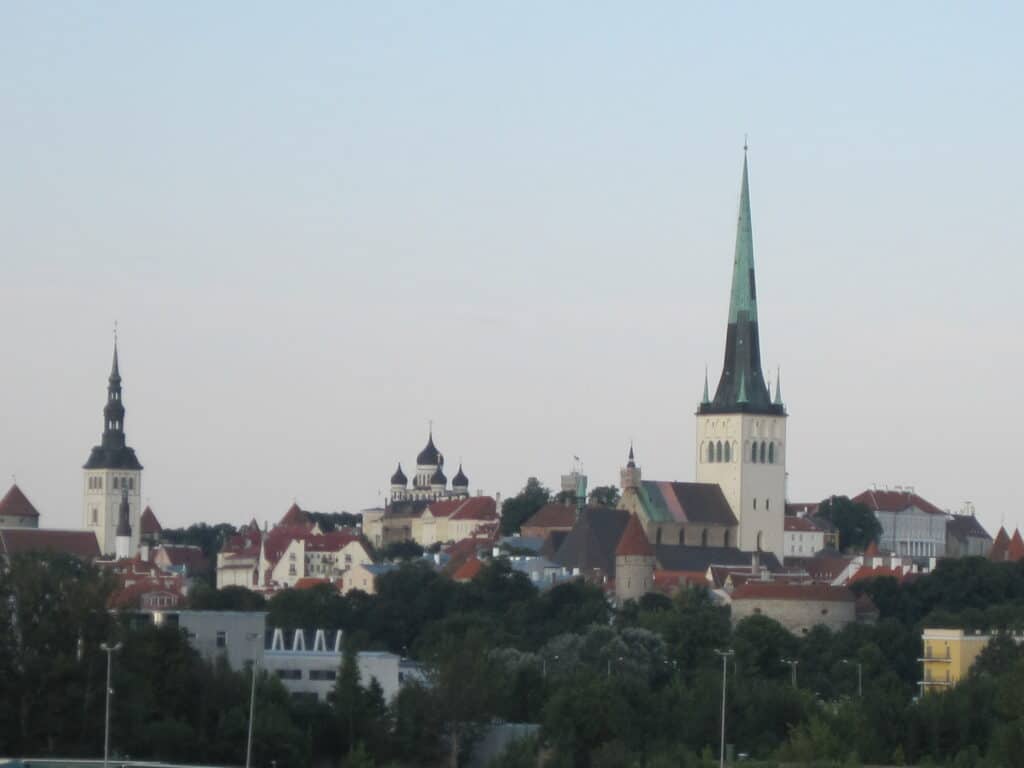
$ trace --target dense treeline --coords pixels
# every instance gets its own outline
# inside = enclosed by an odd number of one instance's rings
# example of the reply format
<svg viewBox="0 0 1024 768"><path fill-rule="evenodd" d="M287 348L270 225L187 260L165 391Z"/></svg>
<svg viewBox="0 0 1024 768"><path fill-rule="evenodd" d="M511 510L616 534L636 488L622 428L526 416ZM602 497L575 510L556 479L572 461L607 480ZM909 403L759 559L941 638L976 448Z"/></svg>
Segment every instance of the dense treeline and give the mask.
<svg viewBox="0 0 1024 768"><path fill-rule="evenodd" d="M925 624L1013 629L1024 625L1024 566L968 560L944 562L935 573L904 586L882 579L865 585L882 612L876 626L853 625L836 634L819 627L799 639L760 615L731 626L727 609L715 605L704 590L686 590L672 599L653 595L613 612L599 589L574 582L540 593L524 577L495 562L470 583L458 585L421 563L411 563L381 578L379 594L338 596L326 588L281 592L267 602L241 588L197 595L216 609L262 607L274 626L344 628L348 649L330 702L292 701L277 680L259 676L254 751L255 765L450 765L453 752L466 753L487 724L497 720L541 723L540 739L512 746L498 763L503 766L535 765L538 746L553 766L697 765L718 753L722 665L714 649L732 648L727 685L728 740L739 751L760 758L798 762L942 764L961 766L1014 766L1024 762L1024 658L1015 642L1001 639L990 646L969 679L948 693L918 697L920 630ZM100 642L123 641L115 660L112 742L117 753L139 758L234 764L244 761L250 677L201 660L176 630L134 625L103 610L110 585L99 572L72 559L17 557L0 579L0 754L94 756L101 751L105 661ZM386 702L376 681L360 680L352 653L362 649L385 649L420 659L429 673L426 683L406 685L393 702ZM863 674L863 696L858 696L857 664ZM796 687L786 660L797 662Z"/></svg>

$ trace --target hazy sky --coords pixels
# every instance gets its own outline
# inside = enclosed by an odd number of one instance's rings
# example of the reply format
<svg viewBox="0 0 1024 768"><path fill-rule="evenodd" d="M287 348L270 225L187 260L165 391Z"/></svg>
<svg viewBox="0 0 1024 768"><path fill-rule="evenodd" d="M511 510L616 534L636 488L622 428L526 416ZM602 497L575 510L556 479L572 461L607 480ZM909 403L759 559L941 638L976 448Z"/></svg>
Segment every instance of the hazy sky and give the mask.
<svg viewBox="0 0 1024 768"><path fill-rule="evenodd" d="M380 502L397 460L410 470L433 418L437 443L454 469L461 456L473 489L513 494L531 474L552 486L579 454L593 484L615 483L631 438L646 478L693 480L695 412L706 363L716 384L723 351L744 135L750 135L750 176L764 367L780 368L789 418L789 498L804 501L885 484L911 485L942 508L972 500L986 526L1024 524L1019 488L1022 434L1020 147L1024 126L1021 4L452 2L364 3L48 3L32 1L0 7L0 264L3 278L0 475L14 475L51 527L81 524L81 466L100 437L113 322L120 322L127 437L144 465L143 492L164 524L279 518L295 497L305 508L355 510Z"/></svg>

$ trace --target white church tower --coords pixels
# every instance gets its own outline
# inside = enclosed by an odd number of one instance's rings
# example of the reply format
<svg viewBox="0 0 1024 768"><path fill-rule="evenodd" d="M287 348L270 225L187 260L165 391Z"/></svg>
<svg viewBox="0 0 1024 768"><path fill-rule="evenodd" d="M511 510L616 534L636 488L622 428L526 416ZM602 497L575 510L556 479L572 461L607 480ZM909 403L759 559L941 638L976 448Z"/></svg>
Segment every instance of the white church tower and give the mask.
<svg viewBox="0 0 1024 768"><path fill-rule="evenodd" d="M104 411L104 428L101 444L93 448L84 467L83 529L95 531L101 552L105 555L119 554L117 546L117 534L122 502L128 505L128 524L130 528L129 549L132 556L138 550L141 512L141 478L142 468L133 449L127 446L124 430L125 410L123 406L116 337L112 367L108 383L108 396Z"/></svg>
<svg viewBox="0 0 1024 768"><path fill-rule="evenodd" d="M709 396L706 376L703 399L697 411L697 482L718 483L739 522L737 546L742 549L769 551L783 558L786 473L786 412L777 380L774 400L770 394L761 369L747 161L745 155L744 160L725 354L721 376L713 400Z"/></svg>

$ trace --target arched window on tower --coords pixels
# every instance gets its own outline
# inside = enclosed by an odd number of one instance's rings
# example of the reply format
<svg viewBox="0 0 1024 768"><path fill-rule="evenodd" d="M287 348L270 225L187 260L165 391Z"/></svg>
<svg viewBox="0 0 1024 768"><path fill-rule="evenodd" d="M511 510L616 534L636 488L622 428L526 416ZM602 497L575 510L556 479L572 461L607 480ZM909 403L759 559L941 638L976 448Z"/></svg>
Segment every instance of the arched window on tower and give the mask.
<svg viewBox="0 0 1024 768"><path fill-rule="evenodd" d="M756 543L756 547L757 551L762 551L762 544L763 534L760 530L757 535Z"/></svg>
<svg viewBox="0 0 1024 768"><path fill-rule="evenodd" d="M707 547L708 543L709 533L707 529L703 529L701 536L701 547Z"/></svg>
<svg viewBox="0 0 1024 768"><path fill-rule="evenodd" d="M685 544L685 529L680 528L678 539L678 544L682 546Z"/></svg>
<svg viewBox="0 0 1024 768"><path fill-rule="evenodd" d="M723 540L723 547L730 547L730 538L731 538L729 529L726 529L724 533Z"/></svg>
<svg viewBox="0 0 1024 768"><path fill-rule="evenodd" d="M656 535L656 544L660 545L662 542L662 529L660 526L657 530Z"/></svg>
<svg viewBox="0 0 1024 768"><path fill-rule="evenodd" d="M760 463L766 463L766 444L763 442L761 442L760 447Z"/></svg>
<svg viewBox="0 0 1024 768"><path fill-rule="evenodd" d="M731 462L731 450L730 445L727 441L724 445L724 461L727 463Z"/></svg>
<svg viewBox="0 0 1024 768"><path fill-rule="evenodd" d="M775 456L774 443L770 443L768 447L768 463L773 464L775 460Z"/></svg>
<svg viewBox="0 0 1024 768"><path fill-rule="evenodd" d="M715 461L720 463L723 459L723 447L721 441L718 441L716 445Z"/></svg>
<svg viewBox="0 0 1024 768"><path fill-rule="evenodd" d="M750 458L751 462L756 463L757 461L757 443L753 442L751 445L751 451Z"/></svg>
<svg viewBox="0 0 1024 768"><path fill-rule="evenodd" d="M708 442L707 447L707 461L710 463L714 462L714 446L713 442Z"/></svg>

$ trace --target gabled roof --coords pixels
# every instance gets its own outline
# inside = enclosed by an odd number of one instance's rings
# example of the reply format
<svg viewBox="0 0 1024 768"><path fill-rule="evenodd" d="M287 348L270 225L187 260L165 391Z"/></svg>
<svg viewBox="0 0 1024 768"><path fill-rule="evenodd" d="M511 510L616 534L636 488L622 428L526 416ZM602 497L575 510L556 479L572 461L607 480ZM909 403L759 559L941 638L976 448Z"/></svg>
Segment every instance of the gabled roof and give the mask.
<svg viewBox="0 0 1024 768"><path fill-rule="evenodd" d="M834 587L828 584L816 583L799 584L795 583L749 580L735 588L731 594L732 602L747 600L796 600L822 602L839 602L854 603L856 598L852 591L844 587Z"/></svg>
<svg viewBox="0 0 1024 768"><path fill-rule="evenodd" d="M454 499L432 502L427 507L432 516L463 520L489 520L497 518L496 503L494 497L484 496L477 496L468 498Z"/></svg>
<svg viewBox="0 0 1024 768"><path fill-rule="evenodd" d="M915 493L901 491L879 490L869 489L852 498L852 502L866 504L873 512L885 512L896 513L904 511L911 507L915 507L929 514L945 514L942 510Z"/></svg>
<svg viewBox="0 0 1024 768"><path fill-rule="evenodd" d="M667 522L736 526L738 522L718 483L704 483L653 481L642 481L639 488L643 511L651 522Z"/></svg>
<svg viewBox="0 0 1024 768"><path fill-rule="evenodd" d="M610 578L614 578L615 568L615 550L629 520L629 513L625 510L596 507L586 507L573 527L565 538L554 559L558 564L568 568L578 568L585 571L598 570Z"/></svg>
<svg viewBox="0 0 1024 768"><path fill-rule="evenodd" d="M706 547L683 545L662 544L654 546L658 567L665 570L680 571L706 572L711 565L732 566L748 566L752 564L753 553L729 547ZM782 570L780 563L772 552L758 552L758 562L770 572L775 573Z"/></svg>
<svg viewBox="0 0 1024 768"><path fill-rule="evenodd" d="M521 526L531 528L552 528L568 530L575 524L577 511L575 507L561 503L552 502L544 505Z"/></svg>
<svg viewBox="0 0 1024 768"><path fill-rule="evenodd" d="M614 553L616 557L654 557L654 550L637 516L631 514Z"/></svg>
<svg viewBox="0 0 1024 768"><path fill-rule="evenodd" d="M991 542L991 537L973 514L967 514L961 515L957 514L952 516L947 522L947 536L952 536L962 541L966 541L967 537L987 539Z"/></svg>
<svg viewBox="0 0 1024 768"><path fill-rule="evenodd" d="M277 525L282 526L304 526L309 524L309 519L306 513L294 502Z"/></svg>
<svg viewBox="0 0 1024 768"><path fill-rule="evenodd" d="M32 518L39 518L38 512L20 489L17 484L13 484L8 491L0 501L0 516Z"/></svg>
<svg viewBox="0 0 1024 768"><path fill-rule="evenodd" d="M151 508L147 505L140 518L140 531L141 535L159 535L162 531L162 527Z"/></svg>
<svg viewBox="0 0 1024 768"><path fill-rule="evenodd" d="M100 557L100 551L96 535L91 531L39 529L20 528L16 529L0 529L0 555L9 556L24 553L37 552L47 552L64 553L90 560Z"/></svg>
<svg viewBox="0 0 1024 768"><path fill-rule="evenodd" d="M202 570L207 566L207 561L200 547L193 545L183 545L166 544L159 546L155 551L153 556L162 551L170 564L176 566L184 566L191 571Z"/></svg>

